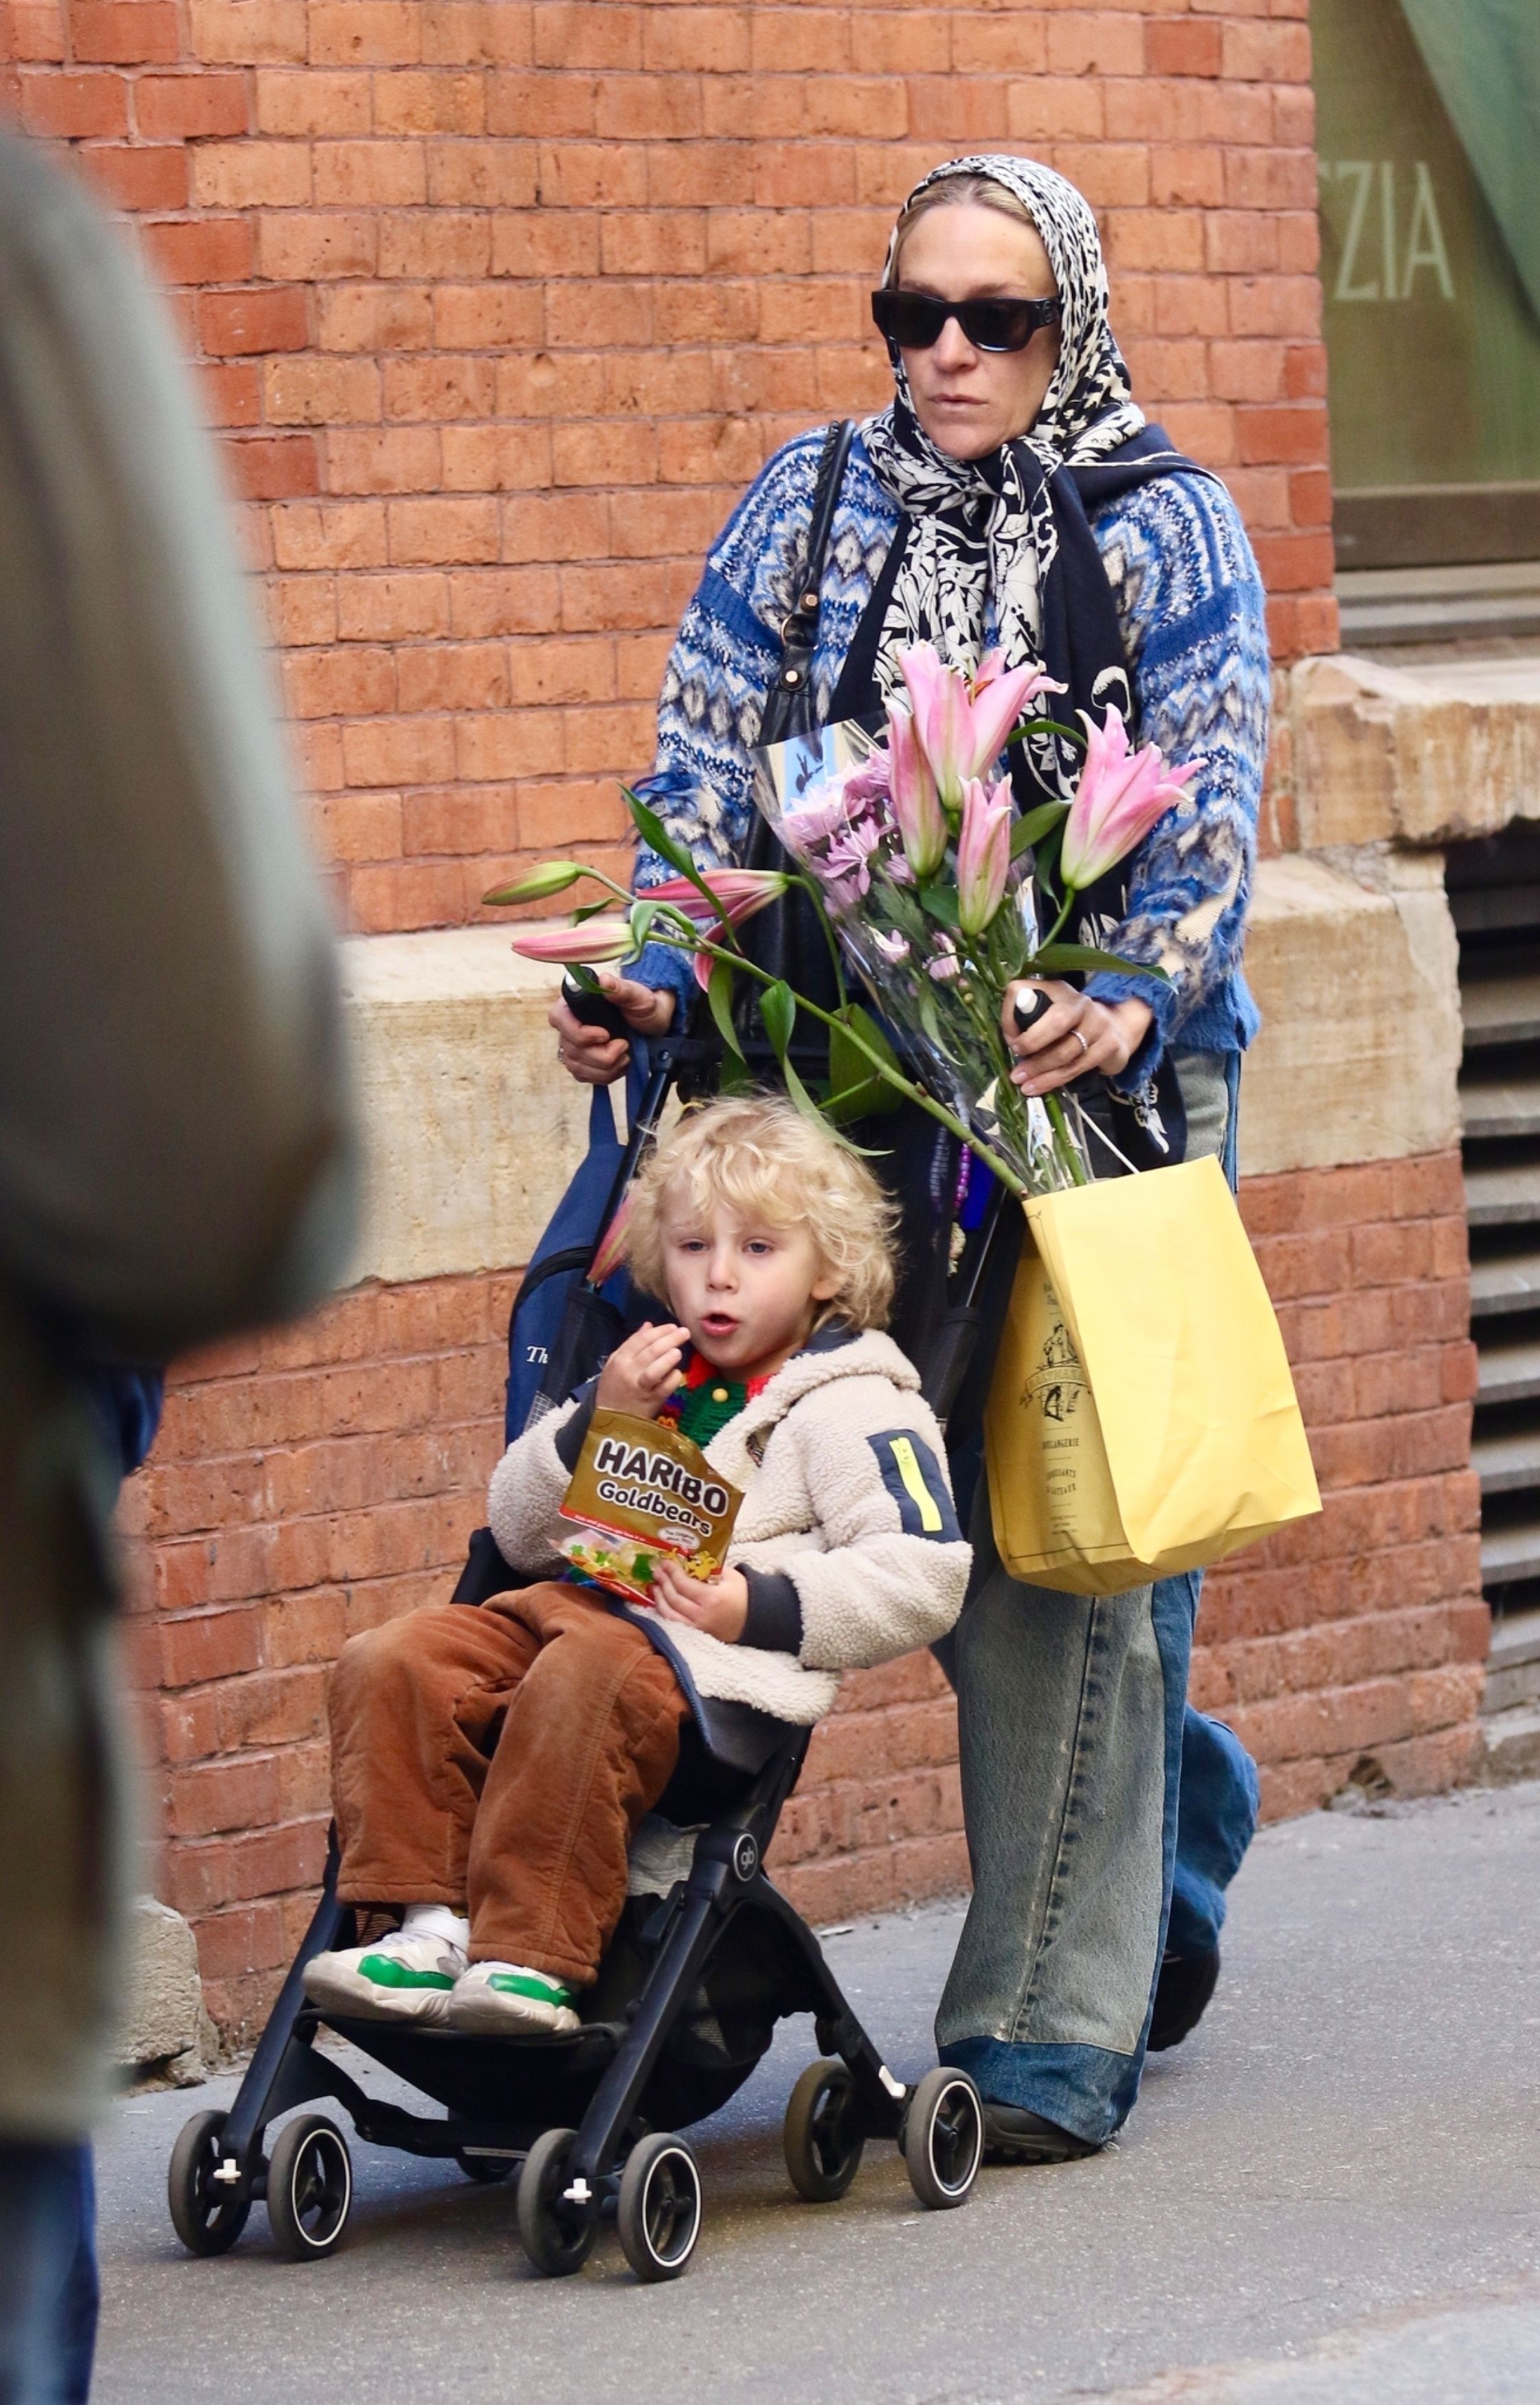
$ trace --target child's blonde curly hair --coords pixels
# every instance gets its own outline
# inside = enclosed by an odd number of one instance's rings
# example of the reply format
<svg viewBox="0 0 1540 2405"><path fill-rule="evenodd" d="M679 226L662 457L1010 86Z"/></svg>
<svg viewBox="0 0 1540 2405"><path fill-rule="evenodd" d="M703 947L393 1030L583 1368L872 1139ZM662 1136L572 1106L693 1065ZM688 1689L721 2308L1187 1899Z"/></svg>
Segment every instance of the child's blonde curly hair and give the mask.
<svg viewBox="0 0 1540 2405"><path fill-rule="evenodd" d="M701 1221L720 1203L742 1217L779 1227L806 1225L827 1273L841 1280L837 1294L819 1309L819 1325L838 1316L860 1330L886 1326L894 1292L893 1234L898 1213L863 1160L782 1097L758 1094L724 1099L688 1110L658 1141L636 1182L621 1245L640 1286L667 1300L663 1219L671 1205L680 1203Z"/></svg>

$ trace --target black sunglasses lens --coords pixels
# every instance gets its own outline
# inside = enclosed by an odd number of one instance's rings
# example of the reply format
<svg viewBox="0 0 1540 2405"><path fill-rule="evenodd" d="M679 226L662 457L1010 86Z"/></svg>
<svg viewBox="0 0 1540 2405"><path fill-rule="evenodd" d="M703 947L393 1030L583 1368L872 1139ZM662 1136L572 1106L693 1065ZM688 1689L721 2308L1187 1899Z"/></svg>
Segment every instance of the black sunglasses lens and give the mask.
<svg viewBox="0 0 1540 2405"><path fill-rule="evenodd" d="M1026 348L1040 320L1034 303L1009 300L981 300L960 305L956 314L964 332L973 346L989 352L1012 353Z"/></svg>
<svg viewBox="0 0 1540 2405"><path fill-rule="evenodd" d="M944 304L934 298L915 292L887 289L873 295L873 314L880 331L902 348L927 349L939 342L948 314Z"/></svg>

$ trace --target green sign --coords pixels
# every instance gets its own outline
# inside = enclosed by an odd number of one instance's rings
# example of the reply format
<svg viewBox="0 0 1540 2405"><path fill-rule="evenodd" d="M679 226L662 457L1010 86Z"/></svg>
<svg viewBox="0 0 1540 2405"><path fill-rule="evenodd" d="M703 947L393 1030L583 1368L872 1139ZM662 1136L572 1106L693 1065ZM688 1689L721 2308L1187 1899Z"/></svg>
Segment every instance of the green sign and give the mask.
<svg viewBox="0 0 1540 2405"><path fill-rule="evenodd" d="M1340 489L1540 484L1540 212L1533 194L1540 145L1540 0L1315 0L1312 7L1325 316L1335 485Z"/></svg>

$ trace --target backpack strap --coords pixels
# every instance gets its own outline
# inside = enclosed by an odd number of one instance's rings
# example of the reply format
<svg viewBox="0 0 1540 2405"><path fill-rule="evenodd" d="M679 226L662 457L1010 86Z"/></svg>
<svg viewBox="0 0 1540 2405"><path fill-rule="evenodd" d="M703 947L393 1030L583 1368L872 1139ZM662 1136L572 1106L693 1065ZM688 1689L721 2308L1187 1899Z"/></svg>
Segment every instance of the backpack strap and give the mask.
<svg viewBox="0 0 1540 2405"><path fill-rule="evenodd" d="M778 741L812 724L811 667L817 638L821 584L832 527L855 428L848 418L830 425L821 456L806 543L799 556L794 600L782 626L783 656L780 670L768 694L757 740L761 745Z"/></svg>

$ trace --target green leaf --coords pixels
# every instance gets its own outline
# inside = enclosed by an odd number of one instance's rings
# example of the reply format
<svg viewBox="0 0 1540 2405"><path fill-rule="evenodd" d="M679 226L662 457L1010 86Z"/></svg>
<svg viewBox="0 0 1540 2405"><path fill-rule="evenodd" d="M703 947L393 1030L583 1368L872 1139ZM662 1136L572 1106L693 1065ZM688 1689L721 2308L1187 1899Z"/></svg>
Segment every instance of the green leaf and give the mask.
<svg viewBox="0 0 1540 2405"><path fill-rule="evenodd" d="M732 968L723 960L713 963L708 991L708 1001L713 1020L727 1048L729 1060L742 1065L742 1045L732 1014L734 979Z"/></svg>
<svg viewBox="0 0 1540 2405"><path fill-rule="evenodd" d="M481 897L485 907L504 907L530 900L548 898L565 890L589 872L580 865L569 861L546 862L510 884L488 891Z"/></svg>
<svg viewBox="0 0 1540 2405"><path fill-rule="evenodd" d="M959 926L959 903L955 887L936 882L929 882L918 888L920 901L927 915L935 921L952 930Z"/></svg>
<svg viewBox="0 0 1540 2405"><path fill-rule="evenodd" d="M1166 982L1171 981L1161 968L1094 948L1071 943L1053 943L1043 947L1034 957L1029 974L1052 974L1063 971L1105 971L1151 977Z"/></svg>
<svg viewBox="0 0 1540 2405"><path fill-rule="evenodd" d="M784 1064L795 1023L797 1005L791 990L784 982L779 981L761 991L759 997L760 1013L768 1035L778 1059Z"/></svg>
<svg viewBox="0 0 1540 2405"><path fill-rule="evenodd" d="M1034 848L1068 815L1069 803L1047 802L1020 817L1013 827L1010 845L1010 858L1016 861L1029 847Z"/></svg>
<svg viewBox="0 0 1540 2405"><path fill-rule="evenodd" d="M1086 738L1083 731L1049 718L1039 718L1024 723L1008 739L1007 747L1022 741L1029 736L1041 733L1051 733L1070 740L1082 750L1086 749Z"/></svg>
<svg viewBox="0 0 1540 2405"><path fill-rule="evenodd" d="M692 857L669 833L659 817L628 788L621 788L634 823L645 842L701 893L718 920L723 916L720 904L706 884Z"/></svg>
<svg viewBox="0 0 1540 2405"><path fill-rule="evenodd" d="M882 1028L859 1004L849 1003L839 1015L842 1024L829 1033L830 1097L825 1106L827 1114L837 1125L897 1108L902 1097L881 1075L847 1030L856 1033L869 1050L897 1070L898 1062Z"/></svg>
<svg viewBox="0 0 1540 2405"><path fill-rule="evenodd" d="M629 914L633 946L636 953L640 954L648 942L657 907L642 899L634 905Z"/></svg>
<svg viewBox="0 0 1540 2405"><path fill-rule="evenodd" d="M565 976L570 978L585 992L600 993L603 990L597 973L591 965L586 963L569 963L565 970Z"/></svg>
<svg viewBox="0 0 1540 2405"><path fill-rule="evenodd" d="M615 900L613 896L606 896L597 901L577 907L572 913L572 923L577 926L591 918L615 909Z"/></svg>

